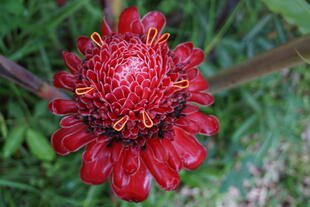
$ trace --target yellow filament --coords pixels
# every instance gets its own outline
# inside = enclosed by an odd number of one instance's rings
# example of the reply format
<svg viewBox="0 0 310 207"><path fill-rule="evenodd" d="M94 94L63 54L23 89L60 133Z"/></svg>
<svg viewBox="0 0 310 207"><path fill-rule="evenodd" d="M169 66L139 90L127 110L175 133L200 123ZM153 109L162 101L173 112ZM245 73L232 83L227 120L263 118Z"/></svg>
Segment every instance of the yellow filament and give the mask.
<svg viewBox="0 0 310 207"><path fill-rule="evenodd" d="M124 127L126 124L128 120L128 116L125 116L123 117L116 122L114 123L113 128L117 131L121 131ZM117 126L121 123L121 125L120 127ZM120 122L124 122L122 123Z"/></svg>
<svg viewBox="0 0 310 207"><path fill-rule="evenodd" d="M158 44L162 44L166 42L167 42L168 38L169 40L170 34L171 33L166 33L164 34L156 41Z"/></svg>
<svg viewBox="0 0 310 207"><path fill-rule="evenodd" d="M153 126L153 122L148 113L147 112L143 112L142 114L143 118L143 122L145 127L150 128ZM146 118L148 120L150 124L147 124L146 122Z"/></svg>
<svg viewBox="0 0 310 207"><path fill-rule="evenodd" d="M83 95L88 93L94 89L95 88L89 87L85 87L81 88L77 88L75 89L75 93L78 95Z"/></svg>
<svg viewBox="0 0 310 207"><path fill-rule="evenodd" d="M93 32L90 37L91 37L92 41L100 47L102 47L103 43L103 41L101 37L97 32ZM100 42L97 41L98 38Z"/></svg>
<svg viewBox="0 0 310 207"><path fill-rule="evenodd" d="M181 89L189 87L189 81L187 80L182 80L180 81L174 82L172 86L174 87L181 88Z"/></svg>
<svg viewBox="0 0 310 207"><path fill-rule="evenodd" d="M152 44L154 41L157 35L158 31L156 28L152 27L150 27L148 31L146 42L147 45L152 45ZM152 34L152 31L154 31L154 35L150 35Z"/></svg>

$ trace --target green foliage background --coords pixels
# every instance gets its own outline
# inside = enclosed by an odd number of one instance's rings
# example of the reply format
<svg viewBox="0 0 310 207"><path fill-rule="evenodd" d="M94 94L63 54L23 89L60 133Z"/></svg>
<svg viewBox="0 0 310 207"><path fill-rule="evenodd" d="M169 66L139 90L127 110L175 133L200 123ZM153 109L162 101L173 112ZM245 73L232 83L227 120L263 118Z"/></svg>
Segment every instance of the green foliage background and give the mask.
<svg viewBox="0 0 310 207"><path fill-rule="evenodd" d="M302 65L252 82L235 89L215 94L216 101L213 106L201 110L207 113L214 114L221 120L221 132L215 137L198 137L208 147L209 156L205 163L197 170L192 172L181 171L182 182L177 192L165 192L153 184L149 198L142 204L134 204L121 201L114 197L107 183L100 186L89 186L82 183L79 178L79 169L82 150L65 157L56 156L47 143L50 136L58 127L59 118L50 114L47 109L47 103L6 80L0 78L0 207L40 206L44 207L79 206L91 207L98 206L255 206L310 206L310 167L309 150L303 135L310 113L310 75L309 66ZM300 36L300 31L308 34L310 15L308 2L303 0L261 0L240 0L234 11L223 23L221 29L215 30L217 20L226 5L227 0L124 0L124 7L135 5L142 15L151 10L160 10L167 16L168 22L166 31L171 33L170 44L172 48L183 41L191 41L207 53L206 61L200 68L204 75L209 76L224 68L247 59L261 52ZM58 8L53 0L0 0L0 54L5 56L19 63L46 81L50 82L54 73L65 68L61 55L62 50L77 52L74 45L77 37L81 35L89 35L94 31L99 31L102 14L99 1L83 0L69 0L64 7ZM253 198L253 192L258 192L261 200ZM294 15L298 6L300 15ZM268 7L279 14L272 13ZM289 6L280 6L284 2Z"/></svg>

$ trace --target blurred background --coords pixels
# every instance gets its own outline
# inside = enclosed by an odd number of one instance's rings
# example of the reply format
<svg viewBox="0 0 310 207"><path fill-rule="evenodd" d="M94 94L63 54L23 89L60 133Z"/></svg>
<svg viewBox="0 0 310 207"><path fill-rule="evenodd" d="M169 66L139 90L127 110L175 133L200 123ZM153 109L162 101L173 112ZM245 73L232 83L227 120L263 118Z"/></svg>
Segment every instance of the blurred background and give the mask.
<svg viewBox="0 0 310 207"><path fill-rule="evenodd" d="M149 198L142 204L127 203L116 198L111 191L108 182L99 186L88 186L80 181L79 172L82 150L64 157L54 155L48 143L50 136L58 127L59 118L50 114L47 108L47 101L41 100L34 95L4 79L0 78L0 207L40 206L44 207L81 206L87 207L104 206L173 206L204 207L208 206L235 207L267 206L272 207L310 207L310 128L306 131L308 124L310 127L310 74L309 65L304 65L285 69L279 72L230 90L222 91L215 94L215 104L210 107L202 108L203 112L216 115L221 122L221 132L215 137L199 137L200 141L208 148L209 157L197 171L181 171L182 182L176 192L166 192L160 189L153 183ZM237 63L241 62L269 49L310 32L310 8L309 1L303 0L125 0L114 0L109 2L102 0L0 0L0 54L16 62L46 81L50 83L55 72L66 69L60 54L63 50L76 52L75 41L80 34L88 36L95 31L100 31L102 16L109 13L109 3L115 15L128 6L136 6L142 16L151 10L159 10L167 16L167 26L165 31L171 33L169 43L172 49L179 43L189 41L206 52L206 61L199 67L206 77Z"/></svg>

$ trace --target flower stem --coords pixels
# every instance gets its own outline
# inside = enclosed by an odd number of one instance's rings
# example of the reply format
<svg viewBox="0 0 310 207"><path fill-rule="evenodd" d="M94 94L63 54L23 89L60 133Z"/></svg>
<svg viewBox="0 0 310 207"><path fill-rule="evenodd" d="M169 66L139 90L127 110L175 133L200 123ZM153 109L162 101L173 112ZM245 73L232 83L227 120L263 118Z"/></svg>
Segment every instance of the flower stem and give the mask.
<svg viewBox="0 0 310 207"><path fill-rule="evenodd" d="M278 47L265 52L239 64L234 65L226 69L224 69L218 73L206 79L208 80L209 86L209 92L216 92L234 87L239 85L259 78L264 76L281 70L286 68L291 67L304 63L306 59L310 58L310 35L306 35L292 41L282 45Z"/></svg>
<svg viewBox="0 0 310 207"><path fill-rule="evenodd" d="M0 55L0 77L3 77L17 84L44 99L49 100L56 98L68 98L65 94L61 92L57 89L49 85L45 82L21 66L15 63Z"/></svg>

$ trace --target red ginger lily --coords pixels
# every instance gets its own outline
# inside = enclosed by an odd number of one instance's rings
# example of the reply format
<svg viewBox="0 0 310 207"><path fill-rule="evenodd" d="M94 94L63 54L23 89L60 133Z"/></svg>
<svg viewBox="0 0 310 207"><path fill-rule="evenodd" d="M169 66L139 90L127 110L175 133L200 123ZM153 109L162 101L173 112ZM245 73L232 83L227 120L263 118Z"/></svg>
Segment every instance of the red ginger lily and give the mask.
<svg viewBox="0 0 310 207"><path fill-rule="evenodd" d="M146 199L149 193L151 182L153 178L162 189L169 190L175 190L181 181L178 172L182 169L193 170L202 164L207 155L207 151L195 138L194 134L215 135L219 129L218 120L213 116L209 116L199 112L199 107L190 103L208 106L214 102L213 97L205 92L208 87L206 82L196 66L205 60L203 50L193 47L192 43L186 42L177 46L174 51L170 50L167 43L170 34L162 33L166 20L162 13L155 11L151 11L140 20L137 8L131 7L123 11L119 18L118 33L112 32L104 18L102 25L102 36L95 32L89 37L78 37L77 47L84 57L83 61L73 53L63 52L63 58L70 72L58 72L54 78L54 85L59 88L65 89L74 93L74 100L57 99L50 102L49 108L55 115L68 115L60 121L61 128L52 135L52 145L56 152L62 156L86 146L82 159L82 166L80 172L81 179L86 183L95 185L104 183L109 177L114 193L123 200L140 202Z"/></svg>

